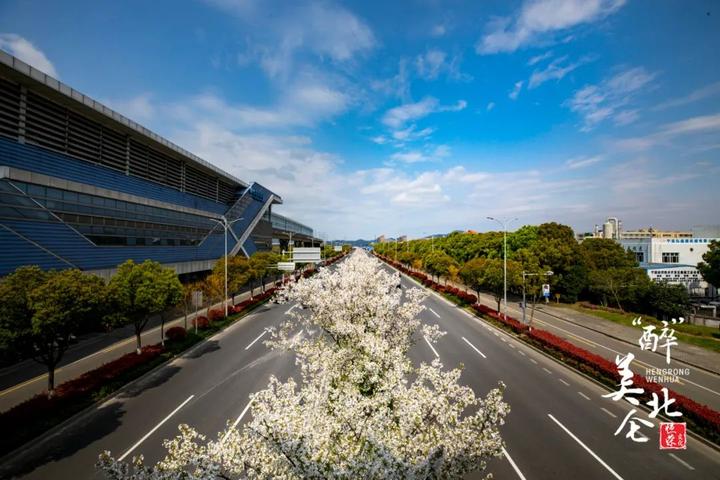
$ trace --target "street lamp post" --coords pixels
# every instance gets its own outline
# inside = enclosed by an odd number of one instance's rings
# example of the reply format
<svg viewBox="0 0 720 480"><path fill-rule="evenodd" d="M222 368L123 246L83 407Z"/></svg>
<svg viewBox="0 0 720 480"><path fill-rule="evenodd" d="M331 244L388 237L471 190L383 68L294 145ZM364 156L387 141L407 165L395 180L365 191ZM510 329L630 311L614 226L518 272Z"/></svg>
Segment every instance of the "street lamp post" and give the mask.
<svg viewBox="0 0 720 480"><path fill-rule="evenodd" d="M238 221L243 220L243 217L238 218L229 222L224 215L217 219L211 219L219 224L223 227L224 231L224 297L223 301L225 313L226 318L228 314L227 297L228 299L228 262L227 255L228 257L227 238L228 230L232 224Z"/></svg>
<svg viewBox="0 0 720 480"><path fill-rule="evenodd" d="M503 228L503 268L504 272L503 279L503 302L504 308L503 315L506 320L507 318L507 227L511 222L519 220L516 218L502 220L491 217L487 217L487 219L498 222Z"/></svg>
<svg viewBox="0 0 720 480"><path fill-rule="evenodd" d="M523 307L523 324L527 323L526 322L526 295L525 278L528 276L535 276L542 275L547 276L551 276L555 273L550 270L542 274L538 273L527 273L524 271L522 272L523 282L523 298L522 303Z"/></svg>

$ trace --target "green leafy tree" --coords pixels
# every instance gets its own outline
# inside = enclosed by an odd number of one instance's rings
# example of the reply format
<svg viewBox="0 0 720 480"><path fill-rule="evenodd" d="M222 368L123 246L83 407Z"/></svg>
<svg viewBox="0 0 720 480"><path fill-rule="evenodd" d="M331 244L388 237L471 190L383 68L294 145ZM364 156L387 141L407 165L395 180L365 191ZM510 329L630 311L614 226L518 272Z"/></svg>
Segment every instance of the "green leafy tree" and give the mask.
<svg viewBox="0 0 720 480"><path fill-rule="evenodd" d="M700 262L697 267L705 281L718 288L720 288L720 243L717 239L710 242L708 251L703 254L703 262Z"/></svg>
<svg viewBox="0 0 720 480"><path fill-rule="evenodd" d="M465 285L466 285L476 292L478 299L480 298L480 291L484 285L484 279L486 259L478 257L468 261L464 264L460 270L459 275Z"/></svg>
<svg viewBox="0 0 720 480"><path fill-rule="evenodd" d="M612 239L592 238L587 238L580 245L580 251L586 261L589 268L595 270L601 270L611 268L632 268L638 266L634 254L625 250L622 246Z"/></svg>
<svg viewBox="0 0 720 480"><path fill-rule="evenodd" d="M234 305L234 297L249 281L251 274L251 265L247 258L239 256L228 257L228 293L232 296ZM225 272L225 261L224 257L215 263L212 274L224 280ZM223 290L220 296L224 296L224 282L223 285ZM212 298L216 297L215 291ZM279 258L280 254L274 254Z"/></svg>
<svg viewBox="0 0 720 480"><path fill-rule="evenodd" d="M113 322L133 323L136 340L136 351L140 355L142 346L141 335L152 315L159 314L169 307L177 304L182 296L182 287L174 271L154 261L146 260L139 264L129 260L119 266L118 271L111 279L108 286L109 297L113 305L117 310Z"/></svg>
<svg viewBox="0 0 720 480"><path fill-rule="evenodd" d="M497 303L497 311L500 312L500 305L504 295L504 270L503 259L488 259L485 263L485 272L482 279L482 288L491 292ZM522 268L521 264L513 260L508 259L507 264L507 290L509 291L521 285L521 276Z"/></svg>
<svg viewBox="0 0 720 480"><path fill-rule="evenodd" d="M443 251L438 250L429 254L424 260L425 266L428 272L439 280L440 277L447 275L451 266L458 266L454 259Z"/></svg>
<svg viewBox="0 0 720 480"><path fill-rule="evenodd" d="M687 289L681 285L672 285L662 282L660 283L651 283L647 291L645 298L646 305L650 305L653 310L653 315L657 318L663 319L684 317L686 312L690 310L690 299Z"/></svg>
<svg viewBox="0 0 720 480"><path fill-rule="evenodd" d="M0 281L0 345L3 357L9 360L15 360L32 352L31 346L28 342L32 319L34 313L30 297L31 292L47 281L48 273L36 266L24 266L17 269Z"/></svg>
<svg viewBox="0 0 720 480"><path fill-rule="evenodd" d="M48 368L48 395L53 396L55 385L55 369L69 346L72 335L91 329L102 323L101 312L104 306L105 294L105 285L102 279L93 275L87 275L76 269L70 269L50 274L46 282L31 291L30 296L33 313L31 324L23 329L29 337L28 341L32 344L34 358Z"/></svg>

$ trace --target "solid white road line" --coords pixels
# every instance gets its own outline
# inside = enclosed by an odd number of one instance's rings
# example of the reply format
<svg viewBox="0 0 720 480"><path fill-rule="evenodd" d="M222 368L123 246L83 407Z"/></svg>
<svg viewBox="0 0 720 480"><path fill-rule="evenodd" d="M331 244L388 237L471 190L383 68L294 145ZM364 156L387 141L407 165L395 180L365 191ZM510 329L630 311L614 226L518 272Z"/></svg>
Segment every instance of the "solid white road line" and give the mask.
<svg viewBox="0 0 720 480"><path fill-rule="evenodd" d="M502 447L502 451L517 474L520 479L522 480L526 480L526 479L505 448L506 447Z"/></svg>
<svg viewBox="0 0 720 480"><path fill-rule="evenodd" d="M571 386L570 385L568 382L561 378L557 379L562 383L567 386Z"/></svg>
<svg viewBox="0 0 720 480"><path fill-rule="evenodd" d="M423 335L423 337L426 342L436 357L439 358L439 355L431 343L426 336Z"/></svg>
<svg viewBox="0 0 720 480"><path fill-rule="evenodd" d="M617 417L615 414L603 407L601 407L602 412L603 411L610 416L614 418L618 418Z"/></svg>
<svg viewBox="0 0 720 480"><path fill-rule="evenodd" d="M259 340L266 334L269 332L267 331L269 330L265 329L262 334L261 334L246 347L245 346L245 350L247 350L250 348Z"/></svg>
<svg viewBox="0 0 720 480"><path fill-rule="evenodd" d="M582 392L578 391L577 393L581 396L587 400L592 400L587 395Z"/></svg>
<svg viewBox="0 0 720 480"><path fill-rule="evenodd" d="M159 428L185 405L194 398L194 395L191 395L182 403L166 417L144 436L128 450L120 457L119 456L118 461L123 461L126 457Z"/></svg>
<svg viewBox="0 0 720 480"><path fill-rule="evenodd" d="M690 470L696 470L692 466L683 460L673 453L669 453L669 457L670 456L683 465Z"/></svg>
<svg viewBox="0 0 720 480"><path fill-rule="evenodd" d="M473 349L480 355L484 358L487 358L485 354L484 354L478 349L469 341L464 337L462 337L463 342L464 341Z"/></svg>
<svg viewBox="0 0 720 480"><path fill-rule="evenodd" d="M245 407L240 414L233 424L232 423L231 429L235 429L238 425L244 416L250 408L252 403L252 401L250 401ZM224 442L229 433L230 428L223 437L222 441L220 442Z"/></svg>
<svg viewBox="0 0 720 480"><path fill-rule="evenodd" d="M580 445L589 453L618 480L623 480L623 478L617 473L608 465L596 454L588 447L577 437L560 422L552 415L548 413L548 417L551 419L559 426L572 438Z"/></svg>
<svg viewBox="0 0 720 480"><path fill-rule="evenodd" d="M441 318L439 314L435 312L432 308L428 308L430 312L432 312L437 318Z"/></svg>

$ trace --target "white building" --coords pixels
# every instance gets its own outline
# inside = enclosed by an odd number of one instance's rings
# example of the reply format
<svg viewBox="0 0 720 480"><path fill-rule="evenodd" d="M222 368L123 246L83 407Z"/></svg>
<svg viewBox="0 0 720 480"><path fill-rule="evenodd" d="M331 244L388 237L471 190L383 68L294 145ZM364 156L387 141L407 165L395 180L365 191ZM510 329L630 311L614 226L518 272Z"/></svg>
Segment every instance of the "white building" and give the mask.
<svg viewBox="0 0 720 480"><path fill-rule="evenodd" d="M627 250L634 253L641 267L645 269L652 280L684 285L693 296L712 296L712 287L703 280L697 268L697 264L703 261L702 256L709 248L709 244L714 238L634 238L632 239L622 239L618 242Z"/></svg>

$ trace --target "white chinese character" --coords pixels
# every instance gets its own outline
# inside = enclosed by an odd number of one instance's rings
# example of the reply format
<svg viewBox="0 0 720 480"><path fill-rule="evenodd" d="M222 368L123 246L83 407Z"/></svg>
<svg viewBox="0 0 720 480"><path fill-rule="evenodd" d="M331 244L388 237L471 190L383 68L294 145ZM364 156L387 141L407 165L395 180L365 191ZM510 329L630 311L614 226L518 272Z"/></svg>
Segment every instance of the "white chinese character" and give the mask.
<svg viewBox="0 0 720 480"><path fill-rule="evenodd" d="M655 418L660 411L664 410L665 415L672 417L682 416L682 413L678 411L671 412L667 411L669 406L676 401L674 398L668 398L668 389L663 386L662 390L664 401L662 405L659 404L659 399L657 394L653 392L652 395L652 399L645 404L653 408L653 411L649 415L650 418Z"/></svg>
<svg viewBox="0 0 720 480"><path fill-rule="evenodd" d="M623 399L626 394L640 394L644 393L644 389L639 387L637 388L627 388L633 385L633 373L630 369L629 366L634 357L633 353L628 353L627 355L621 358L617 355L615 362L618 367L618 371L621 375L620 388L618 391L609 394L603 395L603 398L611 398L615 401ZM639 401L635 398L631 397L624 398L633 405L638 405Z"/></svg>
<svg viewBox="0 0 720 480"><path fill-rule="evenodd" d="M636 416L632 417L637 411L636 409L632 409L626 416L620 426L616 431L614 435L617 436L623 429L628 422L630 423L628 431L624 438L629 438L635 442L641 443L648 442L649 438L639 433L640 427L636 422L636 421L641 423L648 427L653 427L653 423L649 421Z"/></svg>
<svg viewBox="0 0 720 480"><path fill-rule="evenodd" d="M668 329L668 322L662 320L663 326L659 339L665 339L665 343L659 346L662 348L666 348L666 363L670 365L670 347L678 345L676 341L675 333L675 329ZM672 319L673 324L677 324L676 323L675 319Z"/></svg>

